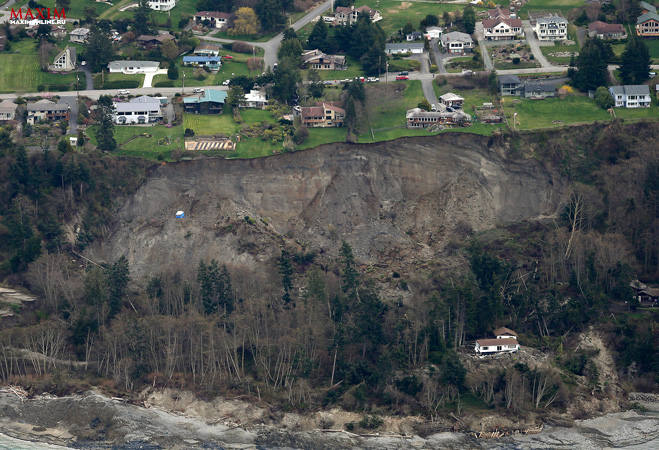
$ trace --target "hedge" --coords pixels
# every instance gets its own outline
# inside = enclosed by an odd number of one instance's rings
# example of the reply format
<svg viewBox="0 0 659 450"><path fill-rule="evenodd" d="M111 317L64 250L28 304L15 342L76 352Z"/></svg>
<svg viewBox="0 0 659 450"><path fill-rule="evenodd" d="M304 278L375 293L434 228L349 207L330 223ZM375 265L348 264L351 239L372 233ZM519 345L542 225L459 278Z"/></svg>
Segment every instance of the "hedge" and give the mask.
<svg viewBox="0 0 659 450"><path fill-rule="evenodd" d="M103 89L120 89L139 88L140 82L136 80L117 80L115 81L106 81L103 86Z"/></svg>
<svg viewBox="0 0 659 450"><path fill-rule="evenodd" d="M73 87L69 84L40 84L37 88L39 92L48 91L68 91L75 87Z"/></svg>
<svg viewBox="0 0 659 450"><path fill-rule="evenodd" d="M167 81L160 81L155 83L154 86L155 87L175 87L175 85L174 81L170 80L165 80Z"/></svg>

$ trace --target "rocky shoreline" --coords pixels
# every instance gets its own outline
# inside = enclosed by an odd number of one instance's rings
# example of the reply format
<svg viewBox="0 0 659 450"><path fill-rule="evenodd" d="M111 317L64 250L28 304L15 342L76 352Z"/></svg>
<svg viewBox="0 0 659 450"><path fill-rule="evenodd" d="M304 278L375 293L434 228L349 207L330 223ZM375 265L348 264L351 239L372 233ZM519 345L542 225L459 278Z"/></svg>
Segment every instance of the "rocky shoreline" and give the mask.
<svg viewBox="0 0 659 450"><path fill-rule="evenodd" d="M165 405L172 400L172 393L151 393L148 398L158 405L146 402L147 408L134 405L93 392L82 395L64 397L42 396L26 400L14 394L0 394L0 408L3 412L0 422L0 433L22 440L60 445L70 448L99 449L140 449L145 450L168 449L303 449L308 450L369 449L500 449L546 449L567 448L574 450L614 447L619 448L648 444L647 449L659 447L659 404L647 403L648 413L628 411L575 422L573 427L546 426L540 434L511 436L497 439L479 439L464 433L443 432L432 434L424 438L412 433L384 431L365 436L334 429L308 429L312 424L308 415L286 414L276 418L270 424L258 423L259 408L253 409L245 402L226 400L218 404L225 412L218 414L206 404L186 404L186 408L169 408ZM336 410L322 413L327 421L346 413ZM402 430L408 425L400 424Z"/></svg>

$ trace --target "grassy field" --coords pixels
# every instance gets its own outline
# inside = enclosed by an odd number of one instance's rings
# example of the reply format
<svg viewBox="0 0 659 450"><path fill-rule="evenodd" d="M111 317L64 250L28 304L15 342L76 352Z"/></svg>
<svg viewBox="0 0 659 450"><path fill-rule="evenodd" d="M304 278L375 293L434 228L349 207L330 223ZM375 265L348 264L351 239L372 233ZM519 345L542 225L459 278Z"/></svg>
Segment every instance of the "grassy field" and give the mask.
<svg viewBox="0 0 659 450"><path fill-rule="evenodd" d="M181 125L170 128L160 124L155 126L115 126L115 139L120 147L118 154L129 156L136 156L151 159L157 159L160 154L162 159L169 159L172 150L183 150L183 128ZM92 143L96 146L96 141L94 129L96 127L91 127L86 133ZM171 144L167 145L158 145L159 139L166 139L171 138ZM142 133L146 133L152 137L142 137Z"/></svg>
<svg viewBox="0 0 659 450"><path fill-rule="evenodd" d="M598 107L592 99L582 95L572 95L563 99L555 98L543 100L524 100L513 105L512 100L506 99L506 114L512 122L512 116L514 112L518 113L517 119L519 123L518 128L524 130L550 128L569 124L611 120L611 117L608 112ZM617 118L631 119L658 118L658 109L655 101L651 108L641 108L635 109L615 108ZM553 124L551 121L559 121L563 123Z"/></svg>
<svg viewBox="0 0 659 450"><path fill-rule="evenodd" d="M522 19L528 19L528 10L541 10L558 11L562 12L565 17L568 11L574 8L584 5L584 0L530 0L523 6L519 10Z"/></svg>
<svg viewBox="0 0 659 450"><path fill-rule="evenodd" d="M309 136L305 142L298 147L300 149L304 149L313 148L324 144L336 142L345 142L347 132L346 128L309 128Z"/></svg>
<svg viewBox="0 0 659 450"><path fill-rule="evenodd" d="M648 48L649 52L654 64L659 64L659 40L644 39L644 42ZM612 47L613 50L616 55L621 55L625 48L626 44L621 43L617 44L613 44Z"/></svg>
<svg viewBox="0 0 659 450"><path fill-rule="evenodd" d="M185 128L189 128L195 131L195 135L202 136L212 136L216 134L220 134L231 135L240 129L240 125L234 123L233 118L231 114L225 113L226 114L214 115L190 114L185 114L183 126Z"/></svg>
<svg viewBox="0 0 659 450"><path fill-rule="evenodd" d="M265 42L269 40L277 34L276 32L272 32L268 34L264 35L257 34L253 35L238 35L230 34L225 30L221 30L211 36L226 39L230 39L243 41L248 42Z"/></svg>
<svg viewBox="0 0 659 450"><path fill-rule="evenodd" d="M93 81L95 89L103 89L103 83L105 83L123 80L127 80L138 81L141 88L144 83L145 74L134 74L112 73L105 73L103 76L99 73L93 75Z"/></svg>
<svg viewBox="0 0 659 450"><path fill-rule="evenodd" d="M39 85L44 85L45 90L50 90L48 85L62 85L69 84L71 90L75 90L76 77L75 73L67 74L58 74L41 71L39 62L39 58L32 39L24 39L23 41L12 43L12 49L10 53L6 53L0 54L0 92L6 93L21 92L36 92ZM80 86L84 88L84 80Z"/></svg>
<svg viewBox="0 0 659 450"><path fill-rule="evenodd" d="M84 7L89 6L95 8L97 14L99 15L112 7L109 4L94 2L87 0L71 0L69 7L65 9L67 19L71 18L74 19L80 19L84 18ZM38 3L44 7L49 8L56 8L56 0L40 0Z"/></svg>

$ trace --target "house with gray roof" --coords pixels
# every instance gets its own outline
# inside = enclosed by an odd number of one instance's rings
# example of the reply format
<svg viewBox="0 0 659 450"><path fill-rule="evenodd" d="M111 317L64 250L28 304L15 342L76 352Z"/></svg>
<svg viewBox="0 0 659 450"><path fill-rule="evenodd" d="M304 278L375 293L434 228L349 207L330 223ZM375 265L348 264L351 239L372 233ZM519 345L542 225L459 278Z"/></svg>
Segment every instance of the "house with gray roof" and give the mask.
<svg viewBox="0 0 659 450"><path fill-rule="evenodd" d="M76 28L69 33L69 38L72 43L87 43L90 33L90 28Z"/></svg>
<svg viewBox="0 0 659 450"><path fill-rule="evenodd" d="M385 52L388 54L393 54L406 53L419 54L423 53L424 47L424 43L405 42L403 43L389 43L385 44Z"/></svg>
<svg viewBox="0 0 659 450"><path fill-rule="evenodd" d="M649 37L659 37L659 15L655 12L646 12L637 18L636 31L638 36Z"/></svg>
<svg viewBox="0 0 659 450"><path fill-rule="evenodd" d="M568 20L563 17L556 15L537 18L536 22L533 29L538 40L544 41L567 40L567 32Z"/></svg>
<svg viewBox="0 0 659 450"><path fill-rule="evenodd" d="M18 105L8 100L6 100L0 103L0 121L4 121L15 120L16 116L16 110Z"/></svg>
<svg viewBox="0 0 659 450"><path fill-rule="evenodd" d="M43 99L33 103L27 103L27 123L33 125L40 121L51 121L55 122L58 121L69 120L70 112L69 105L64 101L60 100L58 104L49 100Z"/></svg>
<svg viewBox="0 0 659 450"><path fill-rule="evenodd" d="M113 61L108 64L108 69L110 73L139 74L154 73L158 70L160 62L154 61L138 61L122 60L120 61Z"/></svg>
<svg viewBox="0 0 659 450"><path fill-rule="evenodd" d="M120 125L129 124L141 124L160 121L163 117L161 109L161 103L159 99L145 95L133 99L128 102L114 102L114 106L115 112L113 116L115 123Z"/></svg>
<svg viewBox="0 0 659 450"><path fill-rule="evenodd" d="M537 99L541 99L548 98L556 96L556 86L549 83L532 82L522 84L518 91L523 98Z"/></svg>
<svg viewBox="0 0 659 450"><path fill-rule="evenodd" d="M53 64L49 65L48 68L50 71L63 72L67 72L75 70L77 66L76 48L68 46L65 49L58 53L54 60Z"/></svg>
<svg viewBox="0 0 659 450"><path fill-rule="evenodd" d="M444 51L450 54L464 54L472 51L474 47L474 42L470 35L460 32L456 31L440 35L440 41Z"/></svg>
<svg viewBox="0 0 659 450"><path fill-rule="evenodd" d="M227 91L216 89L210 89L206 88L204 92L196 96L186 97L182 100L184 101L185 112L189 113L204 114L220 114L222 110L227 97Z"/></svg>
<svg viewBox="0 0 659 450"><path fill-rule="evenodd" d="M609 87L609 91L613 97L615 107L631 108L650 107L651 105L651 99L649 86L645 85L626 85L622 86L613 86Z"/></svg>
<svg viewBox="0 0 659 450"><path fill-rule="evenodd" d="M518 95L518 91L522 84L520 78L516 75L498 75L498 82L500 95Z"/></svg>
<svg viewBox="0 0 659 450"><path fill-rule="evenodd" d="M646 14L644 13L650 12L657 13L657 11L656 7L644 1L640 1L642 2L639 2L639 7L641 11L641 14Z"/></svg>

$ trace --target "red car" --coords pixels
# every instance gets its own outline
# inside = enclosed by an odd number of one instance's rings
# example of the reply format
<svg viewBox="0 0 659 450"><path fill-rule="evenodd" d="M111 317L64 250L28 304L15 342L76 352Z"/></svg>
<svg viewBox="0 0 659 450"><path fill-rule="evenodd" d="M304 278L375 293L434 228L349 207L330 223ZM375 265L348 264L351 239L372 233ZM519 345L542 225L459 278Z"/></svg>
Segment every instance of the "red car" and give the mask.
<svg viewBox="0 0 659 450"><path fill-rule="evenodd" d="M397 75L396 78L397 82L399 80L409 80L409 76L403 75Z"/></svg>
<svg viewBox="0 0 659 450"><path fill-rule="evenodd" d="M233 56L229 55L226 55L222 57L225 59L233 59Z"/></svg>

